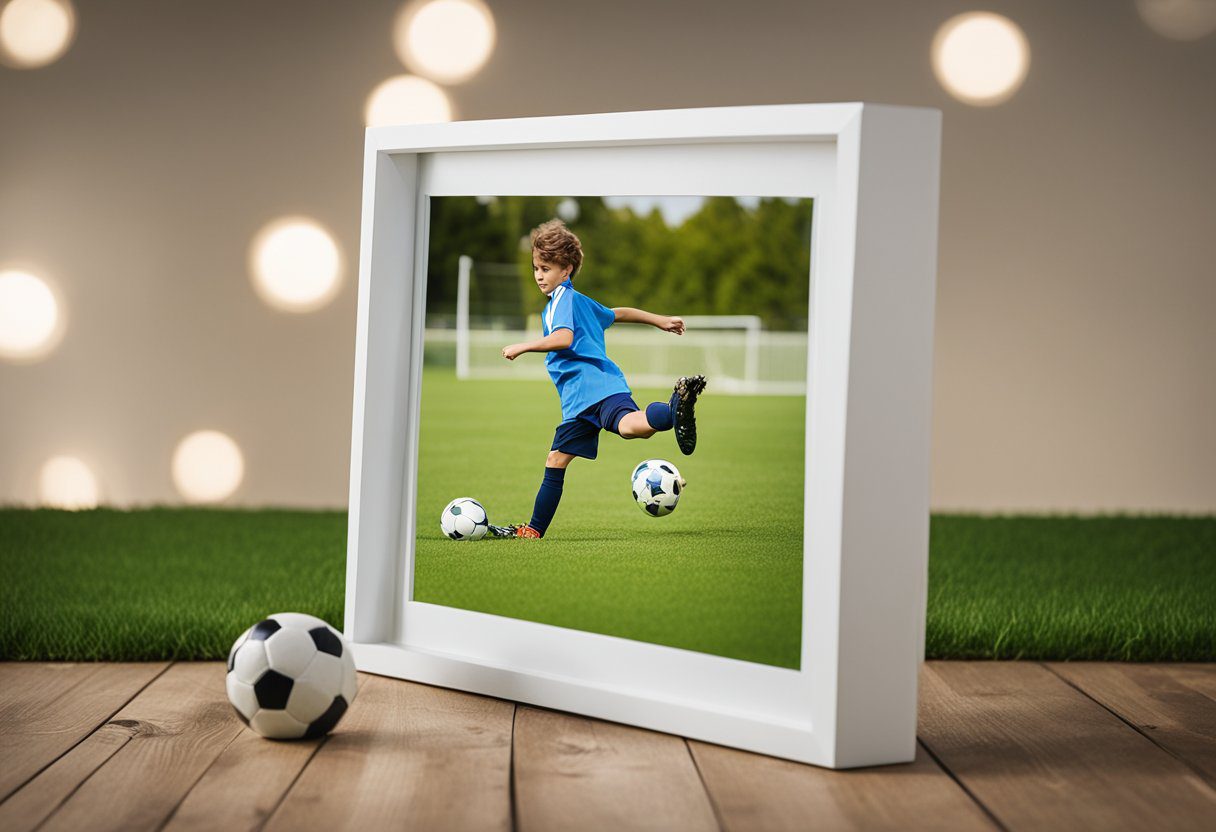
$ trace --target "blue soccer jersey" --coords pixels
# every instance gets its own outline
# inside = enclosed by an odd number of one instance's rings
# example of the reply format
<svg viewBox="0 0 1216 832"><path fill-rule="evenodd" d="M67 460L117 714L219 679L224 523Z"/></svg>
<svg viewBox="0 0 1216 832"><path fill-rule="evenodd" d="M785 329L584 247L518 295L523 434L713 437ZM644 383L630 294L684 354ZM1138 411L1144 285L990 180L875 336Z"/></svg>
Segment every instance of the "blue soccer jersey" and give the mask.
<svg viewBox="0 0 1216 832"><path fill-rule="evenodd" d="M614 394L631 392L624 375L618 366L606 356L604 331L616 321L613 310L576 291L568 278L553 291L542 315L543 334L547 336L559 329L570 329L573 333L573 342L569 348L547 353L546 367L557 388L561 403L563 422L571 421L587 408Z"/></svg>

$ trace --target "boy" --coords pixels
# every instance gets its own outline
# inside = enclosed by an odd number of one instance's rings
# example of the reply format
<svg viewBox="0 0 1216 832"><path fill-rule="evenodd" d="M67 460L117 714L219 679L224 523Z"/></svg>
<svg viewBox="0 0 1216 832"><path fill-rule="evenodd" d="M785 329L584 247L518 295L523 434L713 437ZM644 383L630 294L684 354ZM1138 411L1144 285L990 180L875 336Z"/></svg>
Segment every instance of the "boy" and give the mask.
<svg viewBox="0 0 1216 832"><path fill-rule="evenodd" d="M685 455L693 453L696 443L694 405L705 384L705 376L680 377L668 402L655 402L640 410L619 367L606 356L603 332L615 322L641 322L678 335L685 331L682 318L656 315L636 308L608 308L575 290L572 282L584 259L580 241L559 218L541 224L531 235L534 277L541 291L550 297L542 315L542 340L513 344L502 348L503 357L512 361L524 352L546 352L546 366L560 396L563 420L557 429L529 523L505 527L490 526L492 535L525 538L542 538L555 514L562 492L565 470L575 457L596 459L600 429L608 430L626 439L643 438L674 428L678 446Z"/></svg>

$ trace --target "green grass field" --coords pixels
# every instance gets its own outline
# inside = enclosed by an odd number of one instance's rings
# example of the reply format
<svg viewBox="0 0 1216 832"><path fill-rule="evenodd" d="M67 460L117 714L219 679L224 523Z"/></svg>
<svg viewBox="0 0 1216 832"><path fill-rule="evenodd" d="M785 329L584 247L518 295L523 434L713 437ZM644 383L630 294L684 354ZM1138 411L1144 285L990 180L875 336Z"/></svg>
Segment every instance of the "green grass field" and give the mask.
<svg viewBox="0 0 1216 832"><path fill-rule="evenodd" d="M336 624L342 623L346 527L346 512L158 508L133 511L0 510L0 658L7 660L126 660L223 658L239 632L269 613L290 610L311 613ZM1216 661L1216 517L992 517L936 515L932 519L926 654L931 658L1170 661Z"/></svg>
<svg viewBox="0 0 1216 832"><path fill-rule="evenodd" d="M698 405L698 451L689 458L679 453L672 432L630 441L602 432L597 460L575 460L569 468L558 512L544 539L455 542L444 537L438 525L442 509L453 497L473 496L485 505L492 522L502 524L527 522L561 410L551 382L457 382L450 370L432 369L423 375L415 600L462 608L788 667L798 667L800 650L805 398L705 396ZM657 519L641 511L630 494L630 475L640 461L655 457L671 460L689 483L674 514ZM634 390L639 406L671 396L668 390Z"/></svg>

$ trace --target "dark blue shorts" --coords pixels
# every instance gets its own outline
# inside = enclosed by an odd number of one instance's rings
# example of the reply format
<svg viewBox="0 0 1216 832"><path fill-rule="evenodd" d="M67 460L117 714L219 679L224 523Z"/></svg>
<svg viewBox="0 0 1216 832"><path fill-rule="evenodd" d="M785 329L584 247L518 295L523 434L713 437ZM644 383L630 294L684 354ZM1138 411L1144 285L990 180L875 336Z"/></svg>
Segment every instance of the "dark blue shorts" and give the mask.
<svg viewBox="0 0 1216 832"><path fill-rule="evenodd" d="M619 423L624 416L639 409L629 393L619 393L608 397L589 407L572 420L561 424L557 427L551 450L556 450L589 459L595 459L597 455L599 434L601 430L608 430L619 435L618 428Z"/></svg>

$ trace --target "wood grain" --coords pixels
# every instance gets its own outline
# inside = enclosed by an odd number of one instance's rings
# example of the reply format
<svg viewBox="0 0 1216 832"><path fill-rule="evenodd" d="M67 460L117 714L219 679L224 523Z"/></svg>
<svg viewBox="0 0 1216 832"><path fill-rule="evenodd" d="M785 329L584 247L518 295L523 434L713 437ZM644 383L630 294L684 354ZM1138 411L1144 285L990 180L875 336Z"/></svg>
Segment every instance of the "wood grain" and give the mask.
<svg viewBox="0 0 1216 832"><path fill-rule="evenodd" d="M914 763L844 771L834 771L700 742L688 742L724 830L860 830L991 830L996 828L974 801L921 748Z"/></svg>
<svg viewBox="0 0 1216 832"><path fill-rule="evenodd" d="M1170 664L1152 665L1167 670L1173 676L1197 691L1216 701L1216 664L1186 663L1184 664Z"/></svg>
<svg viewBox="0 0 1216 832"><path fill-rule="evenodd" d="M1156 743L1189 764L1211 786L1216 787L1216 702L1201 690L1206 686L1216 688L1216 666L1198 665L1181 668L1148 664L1096 663L1052 663L1047 667L1103 705L1121 716Z"/></svg>
<svg viewBox="0 0 1216 832"><path fill-rule="evenodd" d="M1039 664L1001 662L931 662L922 674L920 737L944 766L1009 829L1054 829L1153 830L1209 828L1216 815L1216 793L1190 769Z"/></svg>
<svg viewBox="0 0 1216 832"><path fill-rule="evenodd" d="M278 742L264 738L246 728L218 757L173 813L164 829L169 830L209 830L222 829L228 832L257 829L262 826L325 739Z"/></svg>
<svg viewBox="0 0 1216 832"><path fill-rule="evenodd" d="M515 718L514 775L517 827L524 832L579 829L684 830L718 830L718 823L685 741L679 737L520 705Z"/></svg>
<svg viewBox="0 0 1216 832"><path fill-rule="evenodd" d="M261 828L320 747L329 737L295 742L277 742L263 738L247 728L223 751L174 812L164 829L171 832L222 829L228 832ZM368 676L359 673L360 691Z"/></svg>
<svg viewBox="0 0 1216 832"><path fill-rule="evenodd" d="M976 800L1008 829L1207 829L1216 815L1216 665L929 663L921 680L921 738L931 752L910 765L835 772L610 723L382 677L365 676L356 703L327 742L275 743L253 735L234 717L223 690L224 665L218 664L73 665L0 664L0 781L15 789L0 805L0 829L143 829L256 829L264 820L271 829L389 828L508 829L514 824L524 830L624 828L657 829L985 829L993 825Z"/></svg>
<svg viewBox="0 0 1216 832"><path fill-rule="evenodd" d="M136 730L130 726L109 721L42 772L0 805L0 830L7 832L22 832L35 829L75 792L74 791L131 739Z"/></svg>
<svg viewBox="0 0 1216 832"><path fill-rule="evenodd" d="M59 779L67 773L83 774L90 759L102 759L100 764L47 820L43 830L137 830L158 828L212 763L243 728L227 700L224 685L224 663L175 663L119 712L104 729L93 734L41 775ZM125 730L130 737L107 755L95 745L114 746L118 729Z"/></svg>
<svg viewBox="0 0 1216 832"><path fill-rule="evenodd" d="M511 727L514 704L506 701L370 675L351 709L314 757L270 819L265 829L286 832L319 829L367 830L397 828L460 830L507 830L511 827L510 784Z"/></svg>
<svg viewBox="0 0 1216 832"><path fill-rule="evenodd" d="M0 781L0 801L4 799L104 723L167 666L167 662L130 664L58 663L7 663L0 663Z"/></svg>

